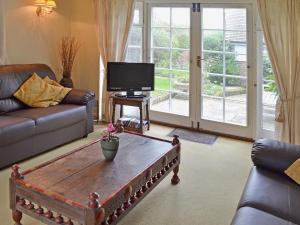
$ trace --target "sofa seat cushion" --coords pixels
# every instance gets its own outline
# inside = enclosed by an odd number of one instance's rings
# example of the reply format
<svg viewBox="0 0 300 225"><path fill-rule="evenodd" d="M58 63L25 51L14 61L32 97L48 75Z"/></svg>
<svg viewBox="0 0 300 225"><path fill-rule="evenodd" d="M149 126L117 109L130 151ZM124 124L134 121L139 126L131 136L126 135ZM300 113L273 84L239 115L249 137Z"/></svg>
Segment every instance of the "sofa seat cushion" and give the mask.
<svg viewBox="0 0 300 225"><path fill-rule="evenodd" d="M44 133L57 130L77 123L81 121L86 119L86 106L68 105L58 105L46 108L31 108L23 110L13 112L6 114L8 115L16 117L28 118L35 121L36 129L36 134Z"/></svg>
<svg viewBox="0 0 300 225"><path fill-rule="evenodd" d="M272 172L261 168L254 167L251 172L249 177L243 194L239 203L239 207L243 207L247 206L255 208L266 212L273 215L292 222L300 225L300 215L299 211L300 207L300 186L298 185L287 176L285 174L277 173Z"/></svg>
<svg viewBox="0 0 300 225"><path fill-rule="evenodd" d="M16 117L8 116L0 116L0 146L4 146L13 143L20 141L29 137L33 136L35 132L35 123L33 120L29 119Z"/></svg>
<svg viewBox="0 0 300 225"><path fill-rule="evenodd" d="M257 209L249 207L241 207L237 212L231 224L232 225L296 225L296 224L273 215Z"/></svg>

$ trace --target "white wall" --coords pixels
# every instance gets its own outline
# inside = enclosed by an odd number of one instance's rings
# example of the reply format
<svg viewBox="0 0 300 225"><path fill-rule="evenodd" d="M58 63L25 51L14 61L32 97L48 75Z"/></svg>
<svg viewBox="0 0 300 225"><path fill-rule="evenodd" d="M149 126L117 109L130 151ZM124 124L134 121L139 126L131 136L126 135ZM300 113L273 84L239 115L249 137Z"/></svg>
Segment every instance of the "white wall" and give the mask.
<svg viewBox="0 0 300 225"><path fill-rule="evenodd" d="M99 56L97 36L96 30L97 30L96 22L94 14L94 9L93 0L72 0L72 4L70 4L70 28L71 34L78 38L81 46L74 70L74 74L73 74L75 85L79 88L93 90L99 97L99 73L100 69L99 60L100 56Z"/></svg>
<svg viewBox="0 0 300 225"><path fill-rule="evenodd" d="M44 63L49 65L57 74L60 78L58 47L61 37L70 33L69 8L68 0L58 0L57 2L58 8L50 15L43 17L38 17L36 14L36 8L33 4L34 0L0 0L2 3L2 10L0 10L0 17L4 22L5 27L0 27L2 39L3 41L3 34L6 41L6 51L7 59L6 63L11 64L38 63Z"/></svg>

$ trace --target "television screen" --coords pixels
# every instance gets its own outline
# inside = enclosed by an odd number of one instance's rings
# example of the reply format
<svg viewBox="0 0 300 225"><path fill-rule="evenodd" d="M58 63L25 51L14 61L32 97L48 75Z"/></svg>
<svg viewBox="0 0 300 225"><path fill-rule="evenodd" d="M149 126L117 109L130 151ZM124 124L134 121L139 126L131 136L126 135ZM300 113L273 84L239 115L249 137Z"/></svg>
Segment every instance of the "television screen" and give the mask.
<svg viewBox="0 0 300 225"><path fill-rule="evenodd" d="M154 91L154 64L146 63L129 63L109 62L107 68L107 91L126 91L130 92L137 91Z"/></svg>

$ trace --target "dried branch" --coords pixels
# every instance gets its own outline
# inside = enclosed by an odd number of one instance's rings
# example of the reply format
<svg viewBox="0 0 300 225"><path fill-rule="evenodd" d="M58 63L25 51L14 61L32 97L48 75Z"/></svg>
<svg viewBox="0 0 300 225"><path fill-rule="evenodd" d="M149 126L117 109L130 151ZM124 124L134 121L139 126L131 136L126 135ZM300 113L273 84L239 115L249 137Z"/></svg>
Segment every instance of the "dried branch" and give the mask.
<svg viewBox="0 0 300 225"><path fill-rule="evenodd" d="M66 78L70 78L74 63L76 57L80 48L80 44L79 43L76 39L75 37L65 36L64 38L63 36L61 43L60 50L59 55L60 53L61 64L63 71L63 77Z"/></svg>

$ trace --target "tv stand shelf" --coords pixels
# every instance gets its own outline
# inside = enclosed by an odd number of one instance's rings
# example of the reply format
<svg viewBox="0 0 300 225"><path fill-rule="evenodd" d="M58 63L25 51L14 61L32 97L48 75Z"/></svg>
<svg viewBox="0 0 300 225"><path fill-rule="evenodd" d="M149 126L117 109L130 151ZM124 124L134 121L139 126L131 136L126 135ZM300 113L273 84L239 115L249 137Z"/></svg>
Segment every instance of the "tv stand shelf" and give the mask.
<svg viewBox="0 0 300 225"><path fill-rule="evenodd" d="M150 101L150 97L132 98L122 97L118 96L114 96L112 97L113 101L113 109L112 122L115 123L115 115L116 105L120 105L120 117L122 122L123 114L123 106L129 106L138 107L140 111L140 115L139 122L138 126L124 126L125 130L135 132L142 134L144 134L145 128L147 128L147 130L150 130L149 108ZM144 120L144 116L143 113L145 108L146 110L146 117ZM126 125L130 125L130 122L129 124Z"/></svg>

